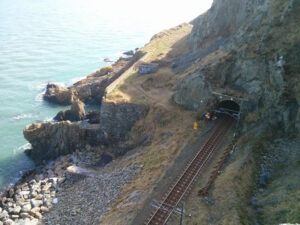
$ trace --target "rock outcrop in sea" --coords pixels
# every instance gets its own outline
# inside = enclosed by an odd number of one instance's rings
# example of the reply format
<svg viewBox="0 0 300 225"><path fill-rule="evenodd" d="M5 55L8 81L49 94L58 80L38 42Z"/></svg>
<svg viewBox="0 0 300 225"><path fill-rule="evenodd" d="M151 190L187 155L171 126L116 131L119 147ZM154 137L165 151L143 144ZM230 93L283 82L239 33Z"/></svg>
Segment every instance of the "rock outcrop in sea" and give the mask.
<svg viewBox="0 0 300 225"><path fill-rule="evenodd" d="M83 102L87 104L96 104L100 105L102 101L103 96L105 96L105 91L106 87L119 77L125 71L143 56L143 52L138 52L131 57L125 58L120 58L114 63L110 66L103 67L103 68L87 76L86 78L79 81L67 88L60 87L54 84L48 84L44 96L44 100L57 104L66 105L70 105L73 101L78 99Z"/></svg>
<svg viewBox="0 0 300 225"><path fill-rule="evenodd" d="M99 120L96 118L98 114L94 112L87 113L88 118L92 118L92 123L87 120L81 120L77 122L72 122L68 120L57 122L34 123L26 127L23 132L25 138L32 144L32 149L28 151L28 155L34 159L37 163L41 163L44 160L56 159L59 156L69 154L77 150L89 149L98 149L99 152L103 151L103 146L116 146L121 142L127 141L131 138L127 135L135 123L142 115L146 109L144 106L127 103L120 104L108 103L103 103L99 115ZM126 152L112 152L116 155L124 154ZM61 114L66 115L68 111Z"/></svg>

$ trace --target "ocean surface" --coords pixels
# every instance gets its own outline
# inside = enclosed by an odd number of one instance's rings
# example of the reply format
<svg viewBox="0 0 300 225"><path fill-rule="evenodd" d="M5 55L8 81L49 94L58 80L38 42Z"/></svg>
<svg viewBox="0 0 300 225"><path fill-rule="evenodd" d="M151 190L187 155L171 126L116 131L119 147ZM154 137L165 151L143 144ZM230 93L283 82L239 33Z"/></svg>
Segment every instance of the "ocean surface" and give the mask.
<svg viewBox="0 0 300 225"><path fill-rule="evenodd" d="M34 166L33 162L22 152L30 146L23 137L22 130L28 124L38 121L50 120L60 110L66 109L66 107L48 104L41 99L47 82L53 82L66 86L70 85L85 76L106 65L103 61L104 58L117 59L124 51L141 47L148 42L152 35L162 30L178 24L184 21L177 15L163 16L163 11L157 13L153 17L153 11L137 9L133 6L125 8L129 3L121 5L121 1L77 0L0 0L0 189L16 181L24 171Z"/></svg>

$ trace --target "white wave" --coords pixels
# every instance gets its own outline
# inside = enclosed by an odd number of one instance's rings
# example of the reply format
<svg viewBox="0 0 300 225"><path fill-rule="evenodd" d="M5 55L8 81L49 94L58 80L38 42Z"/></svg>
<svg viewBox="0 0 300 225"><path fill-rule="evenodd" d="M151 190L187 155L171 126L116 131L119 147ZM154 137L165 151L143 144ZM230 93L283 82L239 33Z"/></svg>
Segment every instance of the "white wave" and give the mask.
<svg viewBox="0 0 300 225"><path fill-rule="evenodd" d="M48 83L50 83L58 85L60 87L66 87L65 83L61 82L42 82L44 83L40 83L40 84L35 86L35 90L37 90L40 92L36 95L35 100L37 102L42 102L43 100L43 95L44 95L46 91L46 87Z"/></svg>
<svg viewBox="0 0 300 225"><path fill-rule="evenodd" d="M48 83L52 83L57 85L61 87L65 87L65 83L61 82L55 82L50 81L46 82L42 82L37 84L35 83L28 84L28 89L30 90L37 91L41 91L45 90Z"/></svg>
<svg viewBox="0 0 300 225"><path fill-rule="evenodd" d="M53 117L45 117L47 118L42 121L44 122L53 122Z"/></svg>
<svg viewBox="0 0 300 225"><path fill-rule="evenodd" d="M124 53L123 55L124 51L119 51L115 53L111 56L113 56L119 58L120 57L124 55Z"/></svg>
<svg viewBox="0 0 300 225"><path fill-rule="evenodd" d="M37 117L37 114L30 113L28 114L18 114L12 117L13 120L18 120L32 118Z"/></svg>
<svg viewBox="0 0 300 225"><path fill-rule="evenodd" d="M29 143L27 143L25 144L20 146L14 149L13 148L13 153L14 155L20 153L25 151L23 150L30 149L32 148L32 145Z"/></svg>
<svg viewBox="0 0 300 225"><path fill-rule="evenodd" d="M41 92L36 95L35 100L37 102L42 102L43 100L43 95L45 94L45 90Z"/></svg>

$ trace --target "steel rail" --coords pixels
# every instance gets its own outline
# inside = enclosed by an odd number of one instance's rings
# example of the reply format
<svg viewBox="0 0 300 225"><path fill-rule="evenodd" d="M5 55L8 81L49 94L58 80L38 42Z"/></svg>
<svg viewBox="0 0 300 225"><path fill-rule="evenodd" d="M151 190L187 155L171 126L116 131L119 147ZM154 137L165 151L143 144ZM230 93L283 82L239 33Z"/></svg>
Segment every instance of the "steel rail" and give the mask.
<svg viewBox="0 0 300 225"><path fill-rule="evenodd" d="M206 142L189 162L181 175L175 184L171 186L170 190L167 192L166 196L153 214L145 224L149 225L152 224L162 225L166 223L176 207L186 194L187 192L195 181L203 167L211 157L217 148L220 143L220 141L225 135L221 136L231 127L231 122L228 118L224 117L220 118L220 122L216 125L214 130L211 135Z"/></svg>

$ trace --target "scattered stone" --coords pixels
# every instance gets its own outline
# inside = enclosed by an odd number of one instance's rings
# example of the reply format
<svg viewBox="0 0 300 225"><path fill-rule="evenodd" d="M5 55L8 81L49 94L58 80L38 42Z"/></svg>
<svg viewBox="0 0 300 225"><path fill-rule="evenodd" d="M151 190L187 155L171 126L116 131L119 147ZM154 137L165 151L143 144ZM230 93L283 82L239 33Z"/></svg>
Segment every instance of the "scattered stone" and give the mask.
<svg viewBox="0 0 300 225"><path fill-rule="evenodd" d="M0 214L0 219L3 219L1 220L6 219L10 216L9 215L8 212L5 210L3 210Z"/></svg>
<svg viewBox="0 0 300 225"><path fill-rule="evenodd" d="M15 220L19 218L19 215L18 214L15 214L11 215L11 217L14 221Z"/></svg>
<svg viewBox="0 0 300 225"><path fill-rule="evenodd" d="M49 208L45 207L46 206L41 206L40 211L44 213L49 211Z"/></svg>
<svg viewBox="0 0 300 225"><path fill-rule="evenodd" d="M8 213L16 214L20 213L21 209L21 207L20 206L16 206L11 210L12 211Z"/></svg>
<svg viewBox="0 0 300 225"><path fill-rule="evenodd" d="M30 218L30 217L29 213L25 212L21 212L23 213L20 213L21 218L25 219L26 218Z"/></svg>
<svg viewBox="0 0 300 225"><path fill-rule="evenodd" d="M134 51L132 50L127 51L123 52L124 55L129 56L133 56L134 55Z"/></svg>
<svg viewBox="0 0 300 225"><path fill-rule="evenodd" d="M41 213L40 212L40 208L36 207L38 208L34 208L29 212L30 214L31 215L36 218L39 219L43 218L42 217Z"/></svg>
<svg viewBox="0 0 300 225"><path fill-rule="evenodd" d="M54 203L52 204L57 204L58 203L58 199L56 198L54 198L52 202Z"/></svg>
<svg viewBox="0 0 300 225"><path fill-rule="evenodd" d="M13 225L14 224L13 220L9 219L5 220L3 224L6 225Z"/></svg>
<svg viewBox="0 0 300 225"><path fill-rule="evenodd" d="M12 198L14 194L14 189L12 188L10 188L8 192L9 193L9 197Z"/></svg>
<svg viewBox="0 0 300 225"><path fill-rule="evenodd" d="M109 63L111 63L115 61L109 58L104 58L104 60L102 61Z"/></svg>
<svg viewBox="0 0 300 225"><path fill-rule="evenodd" d="M31 208L31 204L25 204L24 206L23 204L22 210L21 208L22 212L29 212L30 211L32 207Z"/></svg>
<svg viewBox="0 0 300 225"><path fill-rule="evenodd" d="M34 208L41 206L43 203L43 201L41 200L30 199L32 200L30 201L33 209Z"/></svg>
<svg viewBox="0 0 300 225"><path fill-rule="evenodd" d="M38 182L44 178L42 174L39 174L35 175L35 180Z"/></svg>

